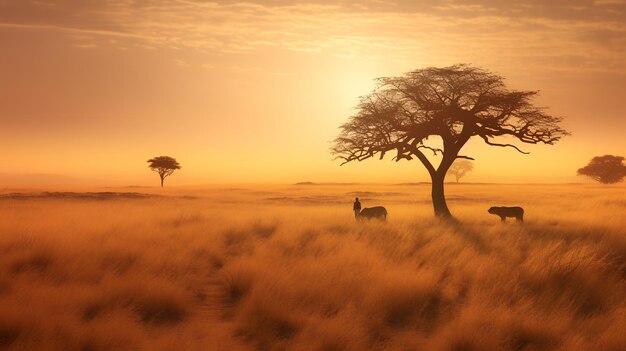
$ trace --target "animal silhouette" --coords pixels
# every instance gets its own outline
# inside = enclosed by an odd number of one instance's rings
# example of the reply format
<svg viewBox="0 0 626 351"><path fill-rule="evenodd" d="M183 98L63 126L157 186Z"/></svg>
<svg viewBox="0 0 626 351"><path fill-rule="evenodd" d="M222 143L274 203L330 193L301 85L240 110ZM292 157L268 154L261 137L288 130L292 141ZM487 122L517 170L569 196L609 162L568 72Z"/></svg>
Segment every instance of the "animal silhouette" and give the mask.
<svg viewBox="0 0 626 351"><path fill-rule="evenodd" d="M500 207L492 207L487 211L491 214L496 215L500 217L502 222L506 222L506 217L515 217L517 222L523 222L524 211L522 207L506 207L502 206Z"/></svg>
<svg viewBox="0 0 626 351"><path fill-rule="evenodd" d="M375 206L377 207L364 208L361 210L358 216L359 220L368 219L374 219L372 218L379 219L385 221L387 216L387 211L384 207L380 206Z"/></svg>

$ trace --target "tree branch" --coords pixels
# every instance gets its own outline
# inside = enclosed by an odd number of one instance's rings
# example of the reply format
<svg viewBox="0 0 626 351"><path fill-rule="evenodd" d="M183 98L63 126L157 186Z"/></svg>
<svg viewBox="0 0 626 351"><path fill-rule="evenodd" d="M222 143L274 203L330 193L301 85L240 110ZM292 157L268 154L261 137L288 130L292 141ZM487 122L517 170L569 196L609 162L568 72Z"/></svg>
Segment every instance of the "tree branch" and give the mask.
<svg viewBox="0 0 626 351"><path fill-rule="evenodd" d="M420 145L418 145L417 148L418 149L422 148L431 150L432 151L434 156L437 156L437 152L439 152L443 154L443 150L442 149L430 147L422 144Z"/></svg>
<svg viewBox="0 0 626 351"><path fill-rule="evenodd" d="M493 143L489 141L487 136L481 135L480 135L483 140L484 140L486 144L493 146L504 147L511 147L523 154L530 154L530 152L527 152L523 151L516 146L511 144L505 144Z"/></svg>

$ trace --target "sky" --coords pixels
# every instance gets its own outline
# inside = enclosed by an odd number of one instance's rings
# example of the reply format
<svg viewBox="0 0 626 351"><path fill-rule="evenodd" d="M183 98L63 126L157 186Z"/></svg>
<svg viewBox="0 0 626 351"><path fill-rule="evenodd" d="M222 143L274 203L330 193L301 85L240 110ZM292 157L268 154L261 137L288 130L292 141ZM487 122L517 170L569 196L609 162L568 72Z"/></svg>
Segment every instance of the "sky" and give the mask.
<svg viewBox="0 0 626 351"><path fill-rule="evenodd" d="M518 145L531 154L523 156L512 149L488 147L480 141L470 141L463 150L475 158L475 170L465 177L470 182L580 182L575 172L597 154L626 154L626 0L530 0L510 1L488 0L306 1L100 0L0 0L0 141L1 153L0 186L22 182L35 184L77 182L110 185L157 185L159 177L148 169L146 159L161 155L174 156L183 166L165 184L335 182L428 182L428 174L418 161L371 160L340 166L328 151L340 125L354 113L359 97L371 93L377 77L401 75L415 69L467 63L501 74L511 89L540 90L536 103L552 114L565 117L563 126L573 134L554 145Z"/></svg>

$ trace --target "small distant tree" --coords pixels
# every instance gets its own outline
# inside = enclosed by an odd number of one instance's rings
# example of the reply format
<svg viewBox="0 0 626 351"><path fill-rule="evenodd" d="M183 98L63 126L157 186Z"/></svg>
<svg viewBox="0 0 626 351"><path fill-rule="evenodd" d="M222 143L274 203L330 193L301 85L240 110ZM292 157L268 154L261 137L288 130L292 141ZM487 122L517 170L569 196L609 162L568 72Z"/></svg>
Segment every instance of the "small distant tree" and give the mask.
<svg viewBox="0 0 626 351"><path fill-rule="evenodd" d="M160 178L161 183L161 187L163 187L164 179L172 174L176 170L181 169L180 164L175 160L177 159L167 156L159 156L148 160L149 168L153 171L158 173Z"/></svg>
<svg viewBox="0 0 626 351"><path fill-rule="evenodd" d="M580 175L587 176L603 184L611 184L621 182L626 175L626 166L623 162L625 157L612 155L596 156L590 161L588 165L582 168L578 169L577 173Z"/></svg>
<svg viewBox="0 0 626 351"><path fill-rule="evenodd" d="M457 184L461 178L465 176L468 172L472 171L474 166L472 162L468 160L459 160L457 159L451 166L448 171L448 173L454 175L456 179Z"/></svg>

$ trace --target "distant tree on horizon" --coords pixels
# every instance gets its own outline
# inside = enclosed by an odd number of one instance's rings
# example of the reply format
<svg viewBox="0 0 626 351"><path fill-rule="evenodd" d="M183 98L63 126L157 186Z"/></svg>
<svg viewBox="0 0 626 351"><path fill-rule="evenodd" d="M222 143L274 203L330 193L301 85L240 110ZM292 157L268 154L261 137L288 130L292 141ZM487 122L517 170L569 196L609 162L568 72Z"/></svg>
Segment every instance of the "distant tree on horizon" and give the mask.
<svg viewBox="0 0 626 351"><path fill-rule="evenodd" d="M163 187L164 179L172 174L176 170L181 169L180 164L175 160L177 159L167 156L160 156L149 159L148 161L150 170L158 173L160 178L161 183L161 187Z"/></svg>
<svg viewBox="0 0 626 351"><path fill-rule="evenodd" d="M468 172L472 171L474 167L472 161L463 159L459 160L458 159L453 162L453 163L449 169L449 173L455 176L456 182L459 183L459 180L465 176Z"/></svg>
<svg viewBox="0 0 626 351"><path fill-rule="evenodd" d="M612 155L606 155L602 156L597 156L592 159L587 166L578 169L577 174L580 175L587 176L603 184L612 184L620 182L626 177L626 166L623 162L625 157Z"/></svg>
<svg viewBox="0 0 626 351"><path fill-rule="evenodd" d="M440 68L433 67L415 70L399 77L378 78L378 85L372 93L361 98L355 115L340 127L340 134L334 141L332 152L343 164L354 161L361 161L378 155L381 159L389 152L394 152L396 161L417 158L428 171L432 182L431 194L435 215L446 218L452 217L447 205L444 192L445 175L455 160L461 158L473 160L472 157L459 154L462 148L471 137L481 138L488 145L500 147L510 147L525 154L514 144L493 142L494 137L507 137L516 139L520 142L534 144L540 143L553 144L569 133L558 125L563 119L545 113L543 108L535 106L532 102L537 92L506 89L503 77L483 69L463 64ZM424 154L425 150L441 156L440 164L436 165ZM442 145L426 143L433 136L441 137Z"/></svg>

